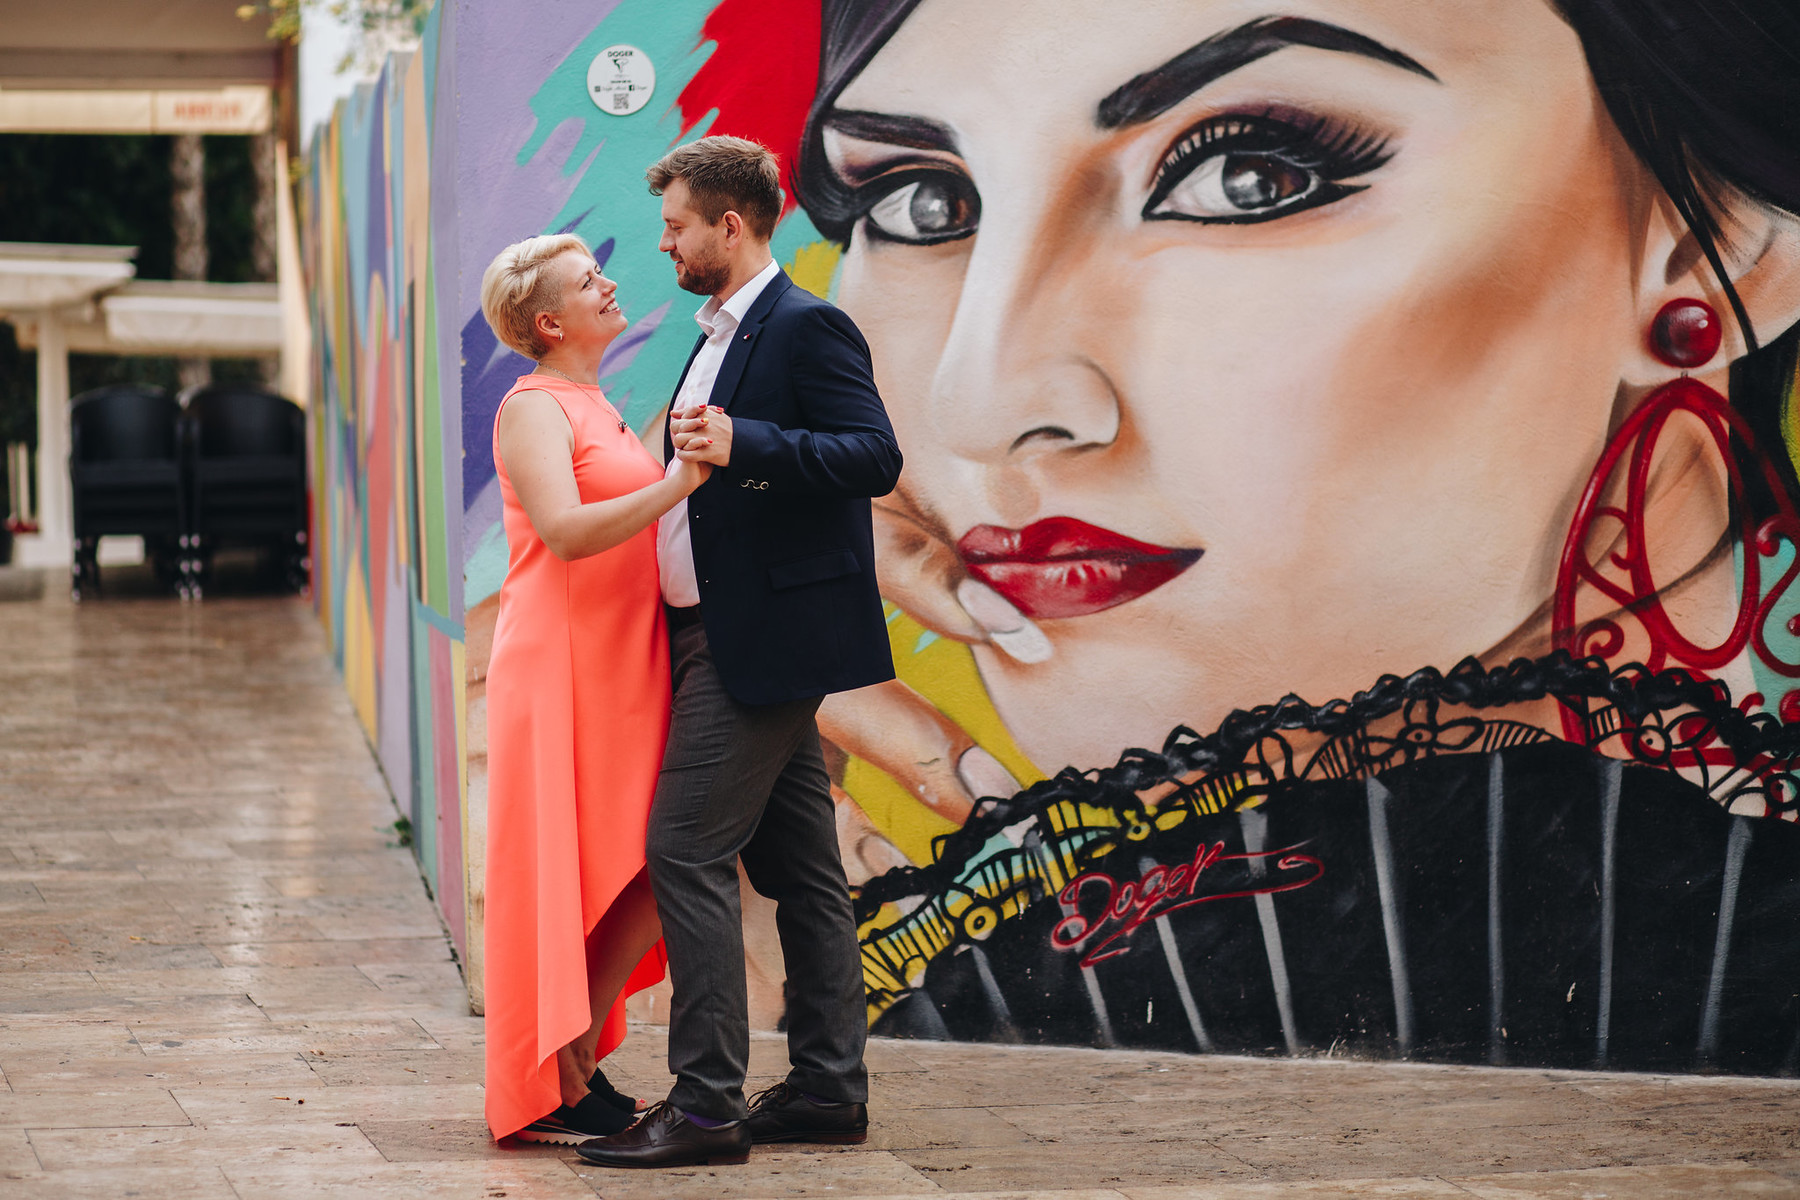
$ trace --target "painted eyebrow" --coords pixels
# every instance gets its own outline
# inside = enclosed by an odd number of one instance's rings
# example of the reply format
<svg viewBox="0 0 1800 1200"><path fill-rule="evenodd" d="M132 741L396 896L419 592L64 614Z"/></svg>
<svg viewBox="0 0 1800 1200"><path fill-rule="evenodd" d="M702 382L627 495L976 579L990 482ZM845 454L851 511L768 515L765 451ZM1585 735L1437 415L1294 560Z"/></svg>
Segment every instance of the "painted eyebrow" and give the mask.
<svg viewBox="0 0 1800 1200"><path fill-rule="evenodd" d="M1094 119L1101 129L1112 130L1154 119L1200 89L1227 74L1288 46L1301 46L1360 55L1440 83L1437 76L1410 56L1341 26L1305 18L1263 17L1198 43L1159 66L1128 81L1100 102Z"/></svg>
<svg viewBox="0 0 1800 1200"><path fill-rule="evenodd" d="M919 117L879 113L856 110L834 110L826 120L827 127L845 136L859 140L912 148L958 153L956 138L948 127L938 122Z"/></svg>

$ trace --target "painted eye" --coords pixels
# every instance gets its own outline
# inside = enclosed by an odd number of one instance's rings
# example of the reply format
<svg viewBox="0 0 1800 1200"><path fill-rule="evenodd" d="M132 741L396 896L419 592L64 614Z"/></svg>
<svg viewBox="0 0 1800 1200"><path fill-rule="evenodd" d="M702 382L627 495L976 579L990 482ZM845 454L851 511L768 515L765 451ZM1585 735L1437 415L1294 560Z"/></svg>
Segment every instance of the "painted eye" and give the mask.
<svg viewBox="0 0 1800 1200"><path fill-rule="evenodd" d="M1148 215L1154 217L1184 217L1203 220L1229 219L1271 214L1312 196L1322 183L1317 173L1276 156L1252 153L1227 153L1210 156L1170 191Z"/></svg>
<svg viewBox="0 0 1800 1200"><path fill-rule="evenodd" d="M866 219L871 232L884 239L903 243L928 244L958 239L974 232L979 208L972 191L965 181L940 171L914 179L893 190L870 207Z"/></svg>

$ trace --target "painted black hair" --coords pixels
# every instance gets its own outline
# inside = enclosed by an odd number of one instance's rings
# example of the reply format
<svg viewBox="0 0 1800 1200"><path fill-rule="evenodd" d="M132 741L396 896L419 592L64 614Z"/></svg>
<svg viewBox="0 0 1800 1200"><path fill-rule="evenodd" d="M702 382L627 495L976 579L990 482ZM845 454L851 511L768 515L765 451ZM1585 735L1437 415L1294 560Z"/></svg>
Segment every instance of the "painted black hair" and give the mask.
<svg viewBox="0 0 1800 1200"><path fill-rule="evenodd" d="M1755 331L1724 269L1720 247L1732 237L1724 205L1731 192L1800 215L1800 4L1793 0L1551 0L1580 39L1598 91L1622 137L1668 195L1719 279L1751 352L1732 367L1732 398L1796 497L1800 488L1784 438L1782 410L1795 371L1800 329ZM820 86L804 132L797 176L798 197L821 232L847 242L856 217L849 191L831 170L822 150L823 121L839 96L911 14L919 0L822 0ZM1752 481L1752 505L1764 516L1771 502Z"/></svg>
<svg viewBox="0 0 1800 1200"><path fill-rule="evenodd" d="M1719 279L1750 352L1731 367L1731 398L1793 497L1800 497L1800 483L1785 432L1784 409L1800 355L1800 329L1755 330L1723 265L1721 249L1733 235L1724 214L1732 193L1800 215L1800 8L1790 0L1557 0L1557 7L1579 37L1599 94L1625 141L1662 187ZM1758 520L1776 511L1757 470L1741 472Z"/></svg>
<svg viewBox="0 0 1800 1200"><path fill-rule="evenodd" d="M1800 7L1791 0L1551 0L1580 39L1597 89L1625 140L1666 191L1718 274L1725 276L1717 247L1727 235L1720 219L1730 189L1792 213L1800 213ZM802 142L801 199L821 230L840 239L848 237L846 198L822 154L822 120L841 94L912 13L919 0L822 0L820 82ZM1741 324L1749 324L1734 291L1730 298ZM1746 327L1748 345L1759 341Z"/></svg>

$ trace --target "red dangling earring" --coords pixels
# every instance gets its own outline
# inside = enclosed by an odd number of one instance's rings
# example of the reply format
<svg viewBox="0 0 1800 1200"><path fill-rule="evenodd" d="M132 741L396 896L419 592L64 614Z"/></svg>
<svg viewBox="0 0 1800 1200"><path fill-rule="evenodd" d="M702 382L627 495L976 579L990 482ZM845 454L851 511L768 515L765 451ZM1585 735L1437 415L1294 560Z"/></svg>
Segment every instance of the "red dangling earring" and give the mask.
<svg viewBox="0 0 1800 1200"><path fill-rule="evenodd" d="M1594 655L1609 660L1635 654L1650 672L1677 667L1706 678L1726 667L1748 648L1777 675L1800 679L1800 664L1782 660L1767 643L1763 626L1795 576L1793 571L1766 582L1763 558L1778 540L1800 541L1800 517L1768 460L1758 450L1753 432L1724 396L1686 373L1711 361L1721 348L1722 324L1716 310L1701 300L1680 298L1662 306L1647 332L1647 346L1659 361L1683 373L1648 394L1609 439L1579 501L1562 551L1553 603L1553 644L1579 657ZM1733 537L1742 548L1740 601L1733 627L1716 641L1690 638L1663 604L1663 590L1671 581L1654 572L1649 549L1656 535L1649 525L1649 485L1658 441L1675 418L1699 425L1702 436L1726 466L1732 500ZM1623 736L1627 750L1636 744L1630 723L1564 706L1564 737L1595 746L1607 736ZM1757 472L1781 511L1756 522L1746 488L1750 474ZM1602 616L1578 620L1577 593L1598 594ZM1724 751L1711 745L1683 749L1688 759L1711 761ZM1791 691L1781 704L1800 715L1800 699ZM1609 735L1589 723L1615 720Z"/></svg>
<svg viewBox="0 0 1800 1200"><path fill-rule="evenodd" d="M1685 298L1671 301L1664 305L1653 320L1649 334L1649 345L1653 354L1666 365L1688 370L1701 366L1713 358L1721 345L1722 329L1717 312L1704 301Z"/></svg>

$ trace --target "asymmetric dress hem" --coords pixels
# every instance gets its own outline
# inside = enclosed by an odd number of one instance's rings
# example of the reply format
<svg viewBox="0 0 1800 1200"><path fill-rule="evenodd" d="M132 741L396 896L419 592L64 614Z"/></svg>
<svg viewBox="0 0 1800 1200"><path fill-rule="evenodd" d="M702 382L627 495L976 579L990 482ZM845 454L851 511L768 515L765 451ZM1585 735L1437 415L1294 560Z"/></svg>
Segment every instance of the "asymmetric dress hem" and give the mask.
<svg viewBox="0 0 1800 1200"><path fill-rule="evenodd" d="M488 844L484 913L487 1121L496 1140L512 1134L561 1105L555 1054L590 1026L585 940L621 892L645 868L645 831L668 729L670 701L668 646L657 571L654 524L610 551L568 562L558 559L537 535L515 495L495 439L495 459L509 553L487 679L488 763ZM596 388L535 374L522 377L500 405L522 390L544 390L560 404L574 432L572 463L582 503L616 498L660 480L664 472ZM604 1058L625 1036L625 998L663 978L667 958L660 942L637 965L605 1023L597 1052Z"/></svg>

